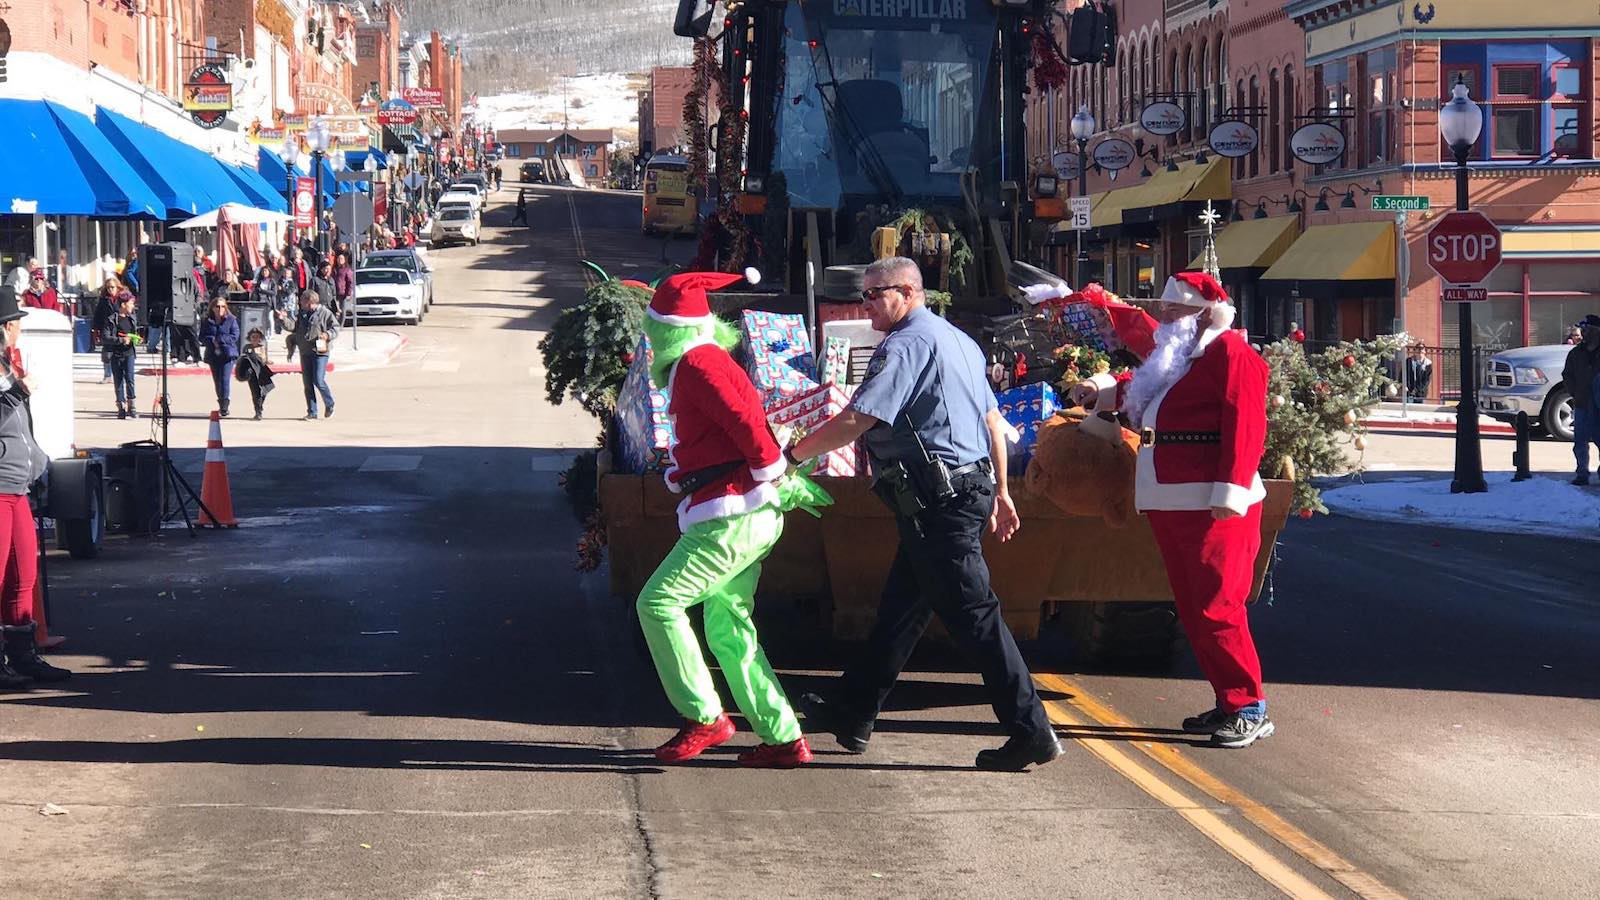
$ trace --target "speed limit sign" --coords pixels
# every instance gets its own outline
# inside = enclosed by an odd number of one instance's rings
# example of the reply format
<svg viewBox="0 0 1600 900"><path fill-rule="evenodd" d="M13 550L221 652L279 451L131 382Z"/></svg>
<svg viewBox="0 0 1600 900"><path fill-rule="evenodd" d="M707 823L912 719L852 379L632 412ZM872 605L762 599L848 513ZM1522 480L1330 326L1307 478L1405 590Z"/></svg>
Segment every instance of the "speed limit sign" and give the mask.
<svg viewBox="0 0 1600 900"><path fill-rule="evenodd" d="M1081 231L1091 229L1091 197L1071 197L1069 201L1069 219L1072 229Z"/></svg>

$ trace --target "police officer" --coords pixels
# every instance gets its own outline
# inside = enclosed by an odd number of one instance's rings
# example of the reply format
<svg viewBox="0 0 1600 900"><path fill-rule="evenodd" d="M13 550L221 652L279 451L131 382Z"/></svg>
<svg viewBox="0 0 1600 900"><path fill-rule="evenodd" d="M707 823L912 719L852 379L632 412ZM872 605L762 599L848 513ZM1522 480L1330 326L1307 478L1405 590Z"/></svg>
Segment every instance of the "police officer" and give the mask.
<svg viewBox="0 0 1600 900"><path fill-rule="evenodd" d="M799 704L811 726L833 733L846 751L865 752L878 712L934 613L980 670L995 713L1011 738L1002 747L977 754L979 768L1014 771L1055 759L1062 751L994 594L980 544L985 525L1004 542L1021 524L1006 486L1004 424L986 380L982 354L972 340L927 308L920 271L912 260L896 256L867 266L862 295L874 328L887 333L848 409L795 444L789 451L791 461L812 458L847 445L864 435L873 466L874 490L895 510L900 543L881 598L877 621L861 658L846 670L827 697L805 694Z"/></svg>

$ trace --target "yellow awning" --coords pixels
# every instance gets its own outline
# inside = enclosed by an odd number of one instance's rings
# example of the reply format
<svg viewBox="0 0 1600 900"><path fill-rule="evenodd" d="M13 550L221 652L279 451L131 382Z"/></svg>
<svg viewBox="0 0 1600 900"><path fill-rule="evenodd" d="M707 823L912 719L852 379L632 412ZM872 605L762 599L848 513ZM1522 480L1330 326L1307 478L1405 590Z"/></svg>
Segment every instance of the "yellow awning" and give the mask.
<svg viewBox="0 0 1600 900"><path fill-rule="evenodd" d="M1141 186L1133 189L1134 193L1123 200L1122 211L1133 214L1132 221L1151 221L1163 217L1162 208L1186 202L1226 201L1231 199L1231 161L1217 156L1203 164L1187 161L1179 163L1176 172L1163 167Z"/></svg>
<svg viewBox="0 0 1600 900"><path fill-rule="evenodd" d="M1548 258L1577 257L1589 258L1600 256L1600 229L1555 230L1551 229L1504 229L1502 235L1502 253L1508 257L1544 257Z"/></svg>
<svg viewBox="0 0 1600 900"><path fill-rule="evenodd" d="M1261 280L1306 281L1357 281L1392 280L1397 276L1394 222L1357 222L1307 228L1287 251L1261 276Z"/></svg>
<svg viewBox="0 0 1600 900"><path fill-rule="evenodd" d="M1286 216L1258 219L1248 219L1228 224L1216 237L1216 248L1220 269L1264 269L1271 266L1288 250L1299 234L1299 223L1297 217ZM1203 252L1188 265L1192 269L1202 269Z"/></svg>

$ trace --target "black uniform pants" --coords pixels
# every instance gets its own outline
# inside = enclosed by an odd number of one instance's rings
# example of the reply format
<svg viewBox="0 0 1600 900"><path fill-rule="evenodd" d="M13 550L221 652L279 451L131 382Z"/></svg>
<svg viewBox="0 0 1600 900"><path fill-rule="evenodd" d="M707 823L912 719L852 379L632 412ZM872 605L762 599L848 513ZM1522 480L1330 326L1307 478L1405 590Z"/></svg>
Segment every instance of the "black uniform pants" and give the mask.
<svg viewBox="0 0 1600 900"><path fill-rule="evenodd" d="M873 722L933 615L937 614L964 653L977 665L999 722L1011 736L1047 735L1052 729L1029 672L1010 631L1002 619L1000 603L990 584L990 575L981 550L981 538L993 508L993 483L985 476L973 473L956 482L960 495L942 508L925 510L916 518L921 525L897 513L900 542L883 591L877 620L861 657L844 673L838 701L845 710L867 722Z"/></svg>

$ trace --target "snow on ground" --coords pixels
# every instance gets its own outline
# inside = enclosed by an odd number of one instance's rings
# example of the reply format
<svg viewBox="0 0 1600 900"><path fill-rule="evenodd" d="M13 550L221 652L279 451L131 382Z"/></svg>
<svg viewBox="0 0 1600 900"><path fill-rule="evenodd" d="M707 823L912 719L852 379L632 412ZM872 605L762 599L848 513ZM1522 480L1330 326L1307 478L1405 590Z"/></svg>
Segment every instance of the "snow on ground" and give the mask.
<svg viewBox="0 0 1600 900"><path fill-rule="evenodd" d="M1473 530L1572 537L1600 541L1600 488L1569 485L1566 476L1536 476L1527 481L1513 483L1509 472L1486 473L1488 492L1472 494L1451 494L1449 477L1394 479L1348 485L1326 490L1321 497L1332 512L1359 518L1429 524Z"/></svg>
<svg viewBox="0 0 1600 900"><path fill-rule="evenodd" d="M642 85L638 76L614 73L562 77L546 90L482 96L478 97L477 120L489 122L496 130L562 127L564 112L568 126L574 129L612 128L632 136L637 134L638 92Z"/></svg>

